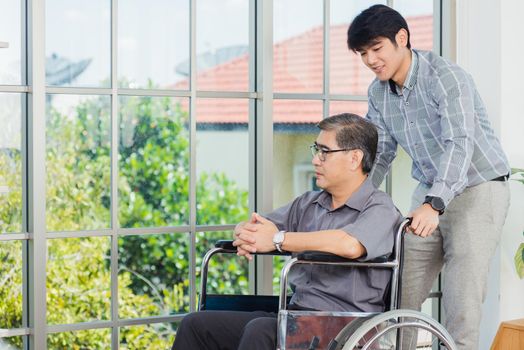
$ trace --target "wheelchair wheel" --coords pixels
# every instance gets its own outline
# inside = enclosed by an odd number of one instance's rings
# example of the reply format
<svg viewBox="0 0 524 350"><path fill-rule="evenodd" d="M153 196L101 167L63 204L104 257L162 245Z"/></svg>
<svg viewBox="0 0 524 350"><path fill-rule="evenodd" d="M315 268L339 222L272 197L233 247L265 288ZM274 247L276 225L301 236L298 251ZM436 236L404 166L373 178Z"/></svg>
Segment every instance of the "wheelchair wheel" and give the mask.
<svg viewBox="0 0 524 350"><path fill-rule="evenodd" d="M442 325L428 316L420 312L411 310L392 310L376 316L364 322L347 340L342 349L345 350L354 350L358 349L367 350L432 350L456 350L457 348L452 338Z"/></svg>

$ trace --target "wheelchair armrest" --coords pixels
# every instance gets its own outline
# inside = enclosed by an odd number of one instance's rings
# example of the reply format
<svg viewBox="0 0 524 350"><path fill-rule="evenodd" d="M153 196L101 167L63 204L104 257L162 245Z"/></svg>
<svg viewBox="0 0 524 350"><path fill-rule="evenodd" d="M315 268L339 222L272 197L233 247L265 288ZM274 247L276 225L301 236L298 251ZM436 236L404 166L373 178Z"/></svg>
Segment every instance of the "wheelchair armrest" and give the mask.
<svg viewBox="0 0 524 350"><path fill-rule="evenodd" d="M233 241L231 240L220 240L215 243L215 248L220 248L228 251L235 252L237 251L237 247L233 246ZM254 255L268 255L285 256L289 256L292 254L288 252L279 252L276 250L273 251L265 253L251 253Z"/></svg>
<svg viewBox="0 0 524 350"><path fill-rule="evenodd" d="M297 254L297 260L305 261L318 262L330 262L335 263L356 262L364 262L359 260L353 259L344 258L344 257L329 253L316 251L305 251ZM388 256L379 257L369 261L364 261L367 263L381 263L389 261Z"/></svg>
<svg viewBox="0 0 524 350"><path fill-rule="evenodd" d="M220 240L215 243L215 248L220 248L226 250L237 251L237 249L232 243L234 242L231 240Z"/></svg>

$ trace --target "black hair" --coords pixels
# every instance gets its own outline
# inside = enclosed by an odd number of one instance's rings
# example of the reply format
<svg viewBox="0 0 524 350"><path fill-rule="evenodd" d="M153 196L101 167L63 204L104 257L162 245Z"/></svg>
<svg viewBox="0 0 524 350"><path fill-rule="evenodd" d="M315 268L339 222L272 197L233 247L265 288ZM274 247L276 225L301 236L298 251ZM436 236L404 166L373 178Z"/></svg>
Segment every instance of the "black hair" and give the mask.
<svg viewBox="0 0 524 350"><path fill-rule="evenodd" d="M348 29L347 36L347 44L349 49L356 52L366 47L374 44L381 37L389 39L395 46L397 45L395 35L402 29L407 30L407 48L411 49L410 38L410 32L406 20L396 10L384 5L374 5L363 11L353 20Z"/></svg>
<svg viewBox="0 0 524 350"><path fill-rule="evenodd" d="M378 139L378 133L376 128L373 124L362 117L351 113L343 113L326 118L316 125L323 131L336 131L336 140L339 147L346 149L358 149L363 152L362 167L362 171L366 174L371 171L376 155Z"/></svg>

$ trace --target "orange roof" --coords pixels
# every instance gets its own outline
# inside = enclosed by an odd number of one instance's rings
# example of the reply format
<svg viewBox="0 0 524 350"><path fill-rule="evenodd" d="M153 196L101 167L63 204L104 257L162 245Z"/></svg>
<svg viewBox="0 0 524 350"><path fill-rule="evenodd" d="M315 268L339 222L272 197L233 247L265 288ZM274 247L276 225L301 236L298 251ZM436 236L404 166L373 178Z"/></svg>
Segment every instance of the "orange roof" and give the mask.
<svg viewBox="0 0 524 350"><path fill-rule="evenodd" d="M273 88L275 92L310 93L322 93L323 79L323 28L319 26L299 35L275 44L273 68L274 72ZM368 86L374 77L373 73L362 64L359 57L348 50L346 43L347 25L338 25L330 27L330 94L366 95ZM248 86L248 70L249 58L246 54L199 73L196 78L198 90L211 91L246 91ZM248 102L240 99L198 99L197 104L197 123L246 123L248 119ZM275 123L315 123L322 119L322 101L274 100L273 117ZM414 48L431 50L433 42L433 16L406 17L411 33L411 43ZM330 115L350 111L364 116L367 111L367 104L362 102L334 102L330 102ZM175 89L188 89L188 80L176 84Z"/></svg>

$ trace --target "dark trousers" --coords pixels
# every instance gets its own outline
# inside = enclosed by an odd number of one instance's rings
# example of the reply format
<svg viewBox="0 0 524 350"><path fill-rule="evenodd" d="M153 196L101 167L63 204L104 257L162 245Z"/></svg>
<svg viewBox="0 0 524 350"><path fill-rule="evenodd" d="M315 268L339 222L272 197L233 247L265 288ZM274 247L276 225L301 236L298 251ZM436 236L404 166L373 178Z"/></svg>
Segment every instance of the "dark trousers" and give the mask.
<svg viewBox="0 0 524 350"><path fill-rule="evenodd" d="M183 318L182 322L178 328L172 350L275 350L276 346L277 328L277 321L276 314L261 311L251 312L223 311L202 311L189 314Z"/></svg>

